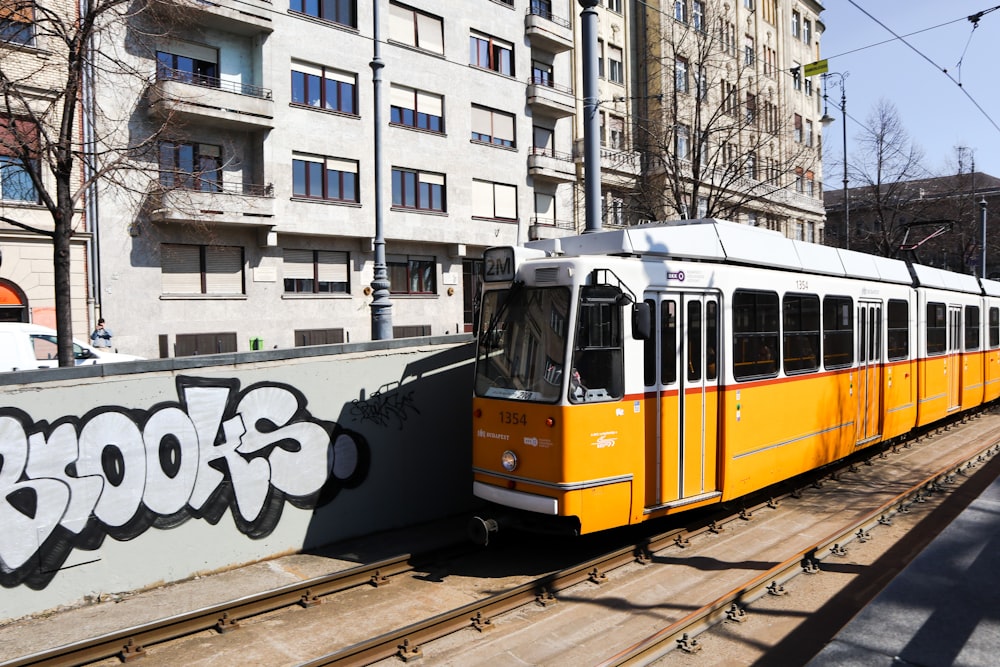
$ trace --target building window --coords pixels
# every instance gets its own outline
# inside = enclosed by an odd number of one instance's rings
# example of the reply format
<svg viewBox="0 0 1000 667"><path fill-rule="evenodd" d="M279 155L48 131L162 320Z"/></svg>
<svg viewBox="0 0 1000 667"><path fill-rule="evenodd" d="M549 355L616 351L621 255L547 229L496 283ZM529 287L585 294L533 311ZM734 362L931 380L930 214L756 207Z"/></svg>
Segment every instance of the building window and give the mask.
<svg viewBox="0 0 1000 667"><path fill-rule="evenodd" d="M39 196L31 177L32 172L40 177L38 157L39 151L39 135L36 123L29 120L6 117L0 117L0 200L38 203Z"/></svg>
<svg viewBox="0 0 1000 667"><path fill-rule="evenodd" d="M164 141L159 144L159 180L162 187L195 190L206 192L219 192L222 188L222 170L221 147L203 143L183 143Z"/></svg>
<svg viewBox="0 0 1000 667"><path fill-rule="evenodd" d="M290 0L290 11L301 13L335 23L353 28L357 28L356 0Z"/></svg>
<svg viewBox="0 0 1000 667"><path fill-rule="evenodd" d="M795 186L796 192L800 193L804 193L804 170L800 167L795 167Z"/></svg>
<svg viewBox="0 0 1000 667"><path fill-rule="evenodd" d="M537 61L532 61L532 70L531 83L537 85L541 85L549 87L554 87L553 69L551 65Z"/></svg>
<svg viewBox="0 0 1000 667"><path fill-rule="evenodd" d="M808 45L811 41L812 27L812 23L808 20L803 21L802 42Z"/></svg>
<svg viewBox="0 0 1000 667"><path fill-rule="evenodd" d="M622 0L607 0L607 5L608 9L616 13L621 14L623 13L622 8L623 5ZM532 0L533 2L536 0Z"/></svg>
<svg viewBox="0 0 1000 667"><path fill-rule="evenodd" d="M37 161L31 160L31 167L26 167L22 159L0 154L0 200L9 201L18 201L35 203L39 201L38 193L31 179L30 171L37 172L38 166ZM0 146L0 152L4 151L5 147Z"/></svg>
<svg viewBox="0 0 1000 667"><path fill-rule="evenodd" d="M615 83L624 84L624 79L623 52L621 48L613 46L609 46L608 64L609 68L609 80Z"/></svg>
<svg viewBox="0 0 1000 667"><path fill-rule="evenodd" d="M792 37L796 38L796 39L800 38L801 34L800 25L801 27L801 14L797 11L793 11L791 17L791 31Z"/></svg>
<svg viewBox="0 0 1000 667"><path fill-rule="evenodd" d="M283 249L283 276L285 293L306 294L349 294L349 253L315 250Z"/></svg>
<svg viewBox="0 0 1000 667"><path fill-rule="evenodd" d="M34 4L23 2L5 2L3 7L0 7L0 41L26 45L32 45L34 41Z"/></svg>
<svg viewBox="0 0 1000 667"><path fill-rule="evenodd" d="M214 294L227 295L244 294L244 267L243 247L237 246L161 244L161 277L163 294Z"/></svg>
<svg viewBox="0 0 1000 667"><path fill-rule="evenodd" d="M470 37L470 65L494 71L507 76L514 76L513 44L488 35L473 33Z"/></svg>
<svg viewBox="0 0 1000 667"><path fill-rule="evenodd" d="M748 35L745 35L744 56L744 65L751 68L755 62L755 47L754 38Z"/></svg>
<svg viewBox="0 0 1000 667"><path fill-rule="evenodd" d="M517 188L513 185L485 181L473 180L472 201L472 216L478 218L509 220L516 221L518 217L517 206Z"/></svg>
<svg viewBox="0 0 1000 667"><path fill-rule="evenodd" d="M357 77L353 74L297 61L293 61L291 75L292 103L357 115Z"/></svg>
<svg viewBox="0 0 1000 667"><path fill-rule="evenodd" d="M675 20L685 23L689 22L688 21L687 4L686 0L675 0L674 5L674 16Z"/></svg>
<svg viewBox="0 0 1000 667"><path fill-rule="evenodd" d="M805 120L805 142L807 146L812 147L814 144L814 124L812 120Z"/></svg>
<svg viewBox="0 0 1000 667"><path fill-rule="evenodd" d="M616 150L624 150L626 146L625 137L625 123L623 118L615 116L608 116L608 139L607 144L609 148Z"/></svg>
<svg viewBox="0 0 1000 667"><path fill-rule="evenodd" d="M445 176L441 174L404 169L393 167L392 172L392 207L441 212L446 211L445 188Z"/></svg>
<svg viewBox="0 0 1000 667"><path fill-rule="evenodd" d="M803 119L801 115L797 113L793 115L794 127L794 141L798 143L803 143Z"/></svg>
<svg viewBox="0 0 1000 667"><path fill-rule="evenodd" d="M395 255L388 255L386 260L390 285L390 292L394 294L436 294L436 262L434 257Z"/></svg>
<svg viewBox="0 0 1000 667"><path fill-rule="evenodd" d="M515 118L512 114L484 107L473 105L471 121L471 140L505 147L512 148L516 146L515 137Z"/></svg>
<svg viewBox="0 0 1000 667"><path fill-rule="evenodd" d="M698 99L704 100L708 100L708 87L709 85L708 76L703 66L699 66L694 72L696 92Z"/></svg>
<svg viewBox="0 0 1000 667"><path fill-rule="evenodd" d="M679 58L675 58L675 92L685 93L689 92L689 86L688 63L686 59L678 57Z"/></svg>
<svg viewBox="0 0 1000 667"><path fill-rule="evenodd" d="M754 0L744 0L744 6L746 9L753 10L755 9L755 4Z"/></svg>
<svg viewBox="0 0 1000 667"><path fill-rule="evenodd" d="M809 196L815 196L815 181L814 172L810 171L805 171L805 193Z"/></svg>
<svg viewBox="0 0 1000 667"><path fill-rule="evenodd" d="M793 65L791 69L791 73L793 78L793 86L794 90L800 91L802 88L802 78L801 64L793 61Z"/></svg>
<svg viewBox="0 0 1000 667"><path fill-rule="evenodd" d="M691 5L692 9L692 25L694 29L704 33L706 26L704 8L704 2L700 0L693 0Z"/></svg>
<svg viewBox="0 0 1000 667"><path fill-rule="evenodd" d="M389 38L394 41L423 50L439 54L444 54L443 37L443 22L441 18L395 3L390 3L390 15Z"/></svg>
<svg viewBox="0 0 1000 667"><path fill-rule="evenodd" d="M746 98L746 113L745 117L747 125L753 125L756 121L756 96L750 93L747 93Z"/></svg>
<svg viewBox="0 0 1000 667"><path fill-rule="evenodd" d="M391 123L440 133L444 133L443 112L443 96L393 84L390 91L391 99Z"/></svg>
<svg viewBox="0 0 1000 667"><path fill-rule="evenodd" d="M218 53L216 49L196 44L171 40L167 50L162 51L158 50L156 54L157 64L157 78L179 81L204 86L218 88L220 85L218 65Z"/></svg>
<svg viewBox="0 0 1000 667"><path fill-rule="evenodd" d="M689 159L690 155L690 128L685 125L677 125L675 133L675 153L677 158L683 160Z"/></svg>
<svg viewBox="0 0 1000 667"><path fill-rule="evenodd" d="M294 153L292 162L293 172L293 197L300 197L345 202L359 202L358 181L358 161Z"/></svg>
<svg viewBox="0 0 1000 667"><path fill-rule="evenodd" d="M747 155L745 167L745 174L747 179L756 179L757 175L756 153L751 151Z"/></svg>

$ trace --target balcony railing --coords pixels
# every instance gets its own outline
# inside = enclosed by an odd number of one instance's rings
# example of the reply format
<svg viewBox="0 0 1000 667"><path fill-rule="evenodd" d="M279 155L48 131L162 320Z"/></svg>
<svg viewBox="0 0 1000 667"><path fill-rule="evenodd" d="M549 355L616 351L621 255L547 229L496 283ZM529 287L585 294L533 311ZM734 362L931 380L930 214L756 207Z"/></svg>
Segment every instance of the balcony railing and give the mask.
<svg viewBox="0 0 1000 667"><path fill-rule="evenodd" d="M543 156L553 158L560 161L573 162L574 159L572 154L559 152L555 151L548 147L544 147L532 146L530 153L532 155Z"/></svg>
<svg viewBox="0 0 1000 667"><path fill-rule="evenodd" d="M274 184L229 183L220 183L202 174L169 170L160 170L159 187L162 191L173 190L246 196L274 198Z"/></svg>
<svg viewBox="0 0 1000 667"><path fill-rule="evenodd" d="M157 81L175 81L237 94L249 96L268 100L272 99L272 90L254 85L224 80L217 77L206 76L186 71L164 67L157 67Z"/></svg>
<svg viewBox="0 0 1000 667"><path fill-rule="evenodd" d="M546 8L531 3L527 11L529 15L541 17L557 25L567 29L571 28L571 23L566 19L554 15Z"/></svg>

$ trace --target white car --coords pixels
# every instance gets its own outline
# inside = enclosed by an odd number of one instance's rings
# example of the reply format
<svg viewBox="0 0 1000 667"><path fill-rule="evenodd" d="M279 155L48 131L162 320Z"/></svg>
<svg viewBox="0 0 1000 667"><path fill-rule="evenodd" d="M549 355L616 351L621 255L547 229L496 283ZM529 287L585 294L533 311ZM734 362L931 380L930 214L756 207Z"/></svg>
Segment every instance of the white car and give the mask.
<svg viewBox="0 0 1000 667"><path fill-rule="evenodd" d="M57 334L55 330L35 324L0 322L0 372L58 367ZM87 365L139 360L143 357L101 350L73 339L73 346L75 365Z"/></svg>

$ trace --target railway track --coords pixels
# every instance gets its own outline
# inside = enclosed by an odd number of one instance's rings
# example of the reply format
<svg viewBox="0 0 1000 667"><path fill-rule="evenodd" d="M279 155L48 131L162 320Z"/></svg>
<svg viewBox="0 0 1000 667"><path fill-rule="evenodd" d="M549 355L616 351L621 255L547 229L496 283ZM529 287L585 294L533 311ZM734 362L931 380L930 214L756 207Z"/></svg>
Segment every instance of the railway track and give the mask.
<svg viewBox="0 0 1000 667"><path fill-rule="evenodd" d="M645 664L676 648L696 650L696 634L720 620L737 620L752 599L778 590L799 572L823 568L823 562L933 493L938 496L998 451L1000 416L991 414L961 429L941 430L933 438L894 447L801 481L804 486L733 509L729 515L707 514L689 526L641 537L591 558L527 577L516 564L506 569L514 575L462 577L459 572L495 568L511 554L499 554L499 560L473 565L483 552L438 554L433 558L407 555L368 565L2 663L3 667L30 665L112 664L144 655L143 664L226 664L230 644L241 652L241 664L356 665L433 655L434 664L485 664L494 656L534 645L572 661L577 652L580 664ZM252 651L265 642L276 643L276 633L285 633L299 648L253 659ZM362 607L379 616L403 608L397 615L357 627ZM615 643L592 627L595 616L614 629ZM541 665L546 658L521 655L518 660ZM516 557L533 561L530 546ZM416 585L430 587L431 592L416 592ZM428 596L442 603L432 610ZM467 584L448 589L459 578ZM975 442L964 442L973 430ZM881 479L879 490L869 479ZM861 497L871 504L862 510Z"/></svg>

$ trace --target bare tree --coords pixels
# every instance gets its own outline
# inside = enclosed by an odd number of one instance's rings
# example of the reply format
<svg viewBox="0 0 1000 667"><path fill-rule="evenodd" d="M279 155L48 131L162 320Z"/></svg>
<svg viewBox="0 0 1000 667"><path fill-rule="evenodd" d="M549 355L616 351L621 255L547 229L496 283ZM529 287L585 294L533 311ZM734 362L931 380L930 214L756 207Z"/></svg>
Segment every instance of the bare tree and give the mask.
<svg viewBox="0 0 1000 667"><path fill-rule="evenodd" d="M918 242L922 234L932 233L936 228L916 229L913 222L930 221L920 187L911 181L929 175L922 163L923 151L910 137L902 123L895 105L882 98L871 111L860 136L855 140L860 149L856 151L849 167L850 179L860 186L851 190L851 208L859 213L852 219L851 246L888 257L896 257L905 238L910 243Z"/></svg>
<svg viewBox="0 0 1000 667"><path fill-rule="evenodd" d="M148 168L159 137L170 125L169 117L144 126L139 132L131 119L156 73L149 66L153 41L166 35L163 25L183 26L191 15L184 3L165 0L49 0L5 0L0 16L0 150L4 187L23 203L40 204L47 217L35 206L0 206L0 221L52 239L54 296L60 366L73 366L71 291L71 240L83 225L92 225L85 206L99 182L127 182L126 173ZM98 100L94 98L95 81L102 78L116 83L103 89L118 91L114 100ZM143 190L132 180L128 191Z"/></svg>
<svg viewBox="0 0 1000 667"><path fill-rule="evenodd" d="M814 195L819 164L816 137L806 113L792 113L784 91L812 84L803 81L801 72L780 71L773 44L756 44L736 25L732 7L722 2L703 2L701 15L685 22L657 12L648 12L644 23L647 33L640 41L647 51L640 55L640 85L650 92L637 102L636 144L647 159L635 203L649 217L717 217L734 219L749 210L776 222L787 215L794 196L791 186L805 196Z"/></svg>

